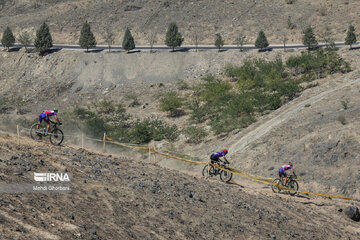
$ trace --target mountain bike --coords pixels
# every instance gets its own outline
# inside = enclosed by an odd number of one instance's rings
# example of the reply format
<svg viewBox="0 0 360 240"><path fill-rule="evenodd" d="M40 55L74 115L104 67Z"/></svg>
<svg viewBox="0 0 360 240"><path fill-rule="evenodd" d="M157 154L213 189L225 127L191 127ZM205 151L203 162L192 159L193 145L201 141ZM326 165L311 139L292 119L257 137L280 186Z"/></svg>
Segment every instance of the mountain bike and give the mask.
<svg viewBox="0 0 360 240"><path fill-rule="evenodd" d="M288 178L286 186L284 183L285 179L284 177L278 178L277 178L274 180L273 181L272 189L274 193L279 193L282 191L289 193L292 196L294 196L297 192L299 188L298 182L295 177L296 176L290 175L288 175ZM285 188L292 189L290 190L286 190ZM277 187L277 183L279 182L279 184Z"/></svg>
<svg viewBox="0 0 360 240"><path fill-rule="evenodd" d="M229 162L224 162L226 161L219 160L219 162L215 164L212 165L210 164L205 165L205 166L202 171L202 175L206 177L211 177L215 176L220 175L220 179L224 182L228 183L232 178L232 174L233 175L231 172L225 171L216 167L217 166L218 166L224 169L228 169Z"/></svg>
<svg viewBox="0 0 360 240"><path fill-rule="evenodd" d="M39 141L44 137L45 137L49 136L51 144L55 145L59 145L63 142L64 138L64 135L61 129L58 128L58 125L62 125L60 124L55 122L49 121L51 122L50 129L46 135L46 128L39 128L38 130L37 126L40 125L37 123L33 124L30 129L30 134L31 138L37 141Z"/></svg>

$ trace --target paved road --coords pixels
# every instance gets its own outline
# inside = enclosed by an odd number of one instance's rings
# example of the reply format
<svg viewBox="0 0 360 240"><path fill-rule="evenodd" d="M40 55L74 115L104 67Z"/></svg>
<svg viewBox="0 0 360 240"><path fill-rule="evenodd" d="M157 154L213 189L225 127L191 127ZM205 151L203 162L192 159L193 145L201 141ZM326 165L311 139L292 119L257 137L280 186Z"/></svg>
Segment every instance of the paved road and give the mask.
<svg viewBox="0 0 360 240"><path fill-rule="evenodd" d="M73 50L84 50L78 45L54 44L52 48L54 50L64 49ZM175 48L176 51L185 52L191 50L195 50L197 46L193 45L186 45L179 47ZM307 47L301 44L290 44L285 46L286 49L304 49ZM197 50L215 50L218 48L212 45L211 45L198 45ZM89 50L93 52L98 52L109 49L107 45L100 45L95 48ZM221 48L222 51L231 50L239 50L239 47L235 45L226 45ZM172 49L167 46L163 45L157 45L153 46L153 50L166 50L168 51ZM271 45L265 49L267 50L282 49L285 47L282 45ZM133 51L150 50L150 46L137 46ZM244 45L243 48L249 50L258 49L253 45ZM123 50L122 46L116 45L111 46L111 50ZM344 42L337 42L334 44L338 47L345 47ZM20 48L25 46L21 44L15 44L13 48ZM323 43L319 43L317 47L323 47L327 45ZM34 45L30 45L29 48L34 48ZM360 42L358 42L353 45L356 45ZM1 48L3 46L0 44Z"/></svg>

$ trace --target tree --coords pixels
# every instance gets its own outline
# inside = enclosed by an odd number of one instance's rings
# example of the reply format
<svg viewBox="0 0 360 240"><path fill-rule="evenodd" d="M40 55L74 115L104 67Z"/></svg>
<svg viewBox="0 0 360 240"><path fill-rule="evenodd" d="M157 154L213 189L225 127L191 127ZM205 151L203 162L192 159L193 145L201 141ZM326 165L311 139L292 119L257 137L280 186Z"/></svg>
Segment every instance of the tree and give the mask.
<svg viewBox="0 0 360 240"><path fill-rule="evenodd" d="M198 44L199 36L197 31L195 31L192 37L193 41L194 41L196 53L198 50Z"/></svg>
<svg viewBox="0 0 360 240"><path fill-rule="evenodd" d="M9 50L9 48L13 46L15 42L15 38L10 28L11 27L7 27L4 32L2 37L1 42L4 47L7 47L8 52Z"/></svg>
<svg viewBox="0 0 360 240"><path fill-rule="evenodd" d="M25 32L21 32L19 35L18 40L21 44L25 46L26 52L28 52L28 51L27 47L31 44L32 40L32 38L30 34L26 31Z"/></svg>
<svg viewBox="0 0 360 240"><path fill-rule="evenodd" d="M240 33L239 33L238 37L235 40L235 44L240 48L238 49L242 52L244 49L243 47L246 42L246 36Z"/></svg>
<svg viewBox="0 0 360 240"><path fill-rule="evenodd" d="M175 117L180 113L179 108L182 106L183 102L181 98L179 97L175 91L173 91L166 93L160 100L160 106L159 106L161 111L165 111L170 113L170 117Z"/></svg>
<svg viewBox="0 0 360 240"><path fill-rule="evenodd" d="M181 45L183 43L184 39L181 34L178 30L178 27L176 23L174 22L173 22L169 24L168 29L166 34L166 38L165 43L167 46L172 47L172 51L174 51L174 48Z"/></svg>
<svg viewBox="0 0 360 240"><path fill-rule="evenodd" d="M114 35L108 28L105 33L105 40L108 45L108 49L110 53L111 46L114 42Z"/></svg>
<svg viewBox="0 0 360 240"><path fill-rule="evenodd" d="M154 52L153 51L153 46L155 42L156 44L156 41L157 33L152 31L146 34L146 38L147 40L150 45L150 53Z"/></svg>
<svg viewBox="0 0 360 240"><path fill-rule="evenodd" d="M36 33L36 37L34 45L35 45L36 50L42 54L44 53L53 46L52 43L52 38L49 29L48 25L44 22L37 31Z"/></svg>
<svg viewBox="0 0 360 240"><path fill-rule="evenodd" d="M129 54L129 51L134 49L135 47L134 39L132 35L131 34L130 30L127 28L125 32L125 33L122 44L122 48L128 52Z"/></svg>
<svg viewBox="0 0 360 240"><path fill-rule="evenodd" d="M86 48L86 52L88 52L88 49L96 47L96 41L95 37L92 32L90 26L90 24L86 21L83 25L80 34L79 44L81 48Z"/></svg>
<svg viewBox="0 0 360 240"><path fill-rule="evenodd" d="M313 47L317 45L318 43L313 32L313 28L309 25L310 26L307 26L304 32L304 35L302 41L304 45L308 47L308 51L309 50Z"/></svg>
<svg viewBox="0 0 360 240"><path fill-rule="evenodd" d="M348 28L347 34L345 39L345 43L346 45L350 45L350 49L353 47L351 46L357 42L355 31L355 30L354 26L350 24Z"/></svg>
<svg viewBox="0 0 360 240"><path fill-rule="evenodd" d="M283 49L285 52L286 48L286 41L288 40L286 36L286 34L287 33L283 32Z"/></svg>
<svg viewBox="0 0 360 240"><path fill-rule="evenodd" d="M224 42L219 32L218 34L217 32L215 40L215 45L218 49L219 52L221 48L224 44Z"/></svg>
<svg viewBox="0 0 360 240"><path fill-rule="evenodd" d="M269 44L265 35L263 31L261 29L258 34L258 36L256 40L255 45L256 48L260 48L261 50L269 46Z"/></svg>

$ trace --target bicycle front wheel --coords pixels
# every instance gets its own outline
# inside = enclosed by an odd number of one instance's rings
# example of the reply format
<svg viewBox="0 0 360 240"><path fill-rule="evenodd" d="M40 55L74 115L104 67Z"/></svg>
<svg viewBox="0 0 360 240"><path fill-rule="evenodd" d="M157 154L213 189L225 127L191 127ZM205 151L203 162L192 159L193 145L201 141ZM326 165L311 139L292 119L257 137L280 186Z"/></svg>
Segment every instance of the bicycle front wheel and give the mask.
<svg viewBox="0 0 360 240"><path fill-rule="evenodd" d="M277 178L273 181L272 190L274 193L280 193L281 189L280 188L282 185L282 181L278 178Z"/></svg>
<svg viewBox="0 0 360 240"><path fill-rule="evenodd" d="M222 181L227 183L231 181L230 180L232 179L233 174L230 172L222 170L220 174L220 178Z"/></svg>
<svg viewBox="0 0 360 240"><path fill-rule="evenodd" d="M215 170L214 166L210 165L206 164L208 165L205 165L202 171L202 175L205 177L211 177L215 175Z"/></svg>
<svg viewBox="0 0 360 240"><path fill-rule="evenodd" d="M292 196L294 196L297 192L299 187L297 181L292 180L288 183L287 187L293 191L289 191L289 194Z"/></svg>
<svg viewBox="0 0 360 240"><path fill-rule="evenodd" d="M35 140L37 141L41 140L43 135L42 134L40 129L37 129L38 124L33 124L30 129L30 137Z"/></svg>
<svg viewBox="0 0 360 240"><path fill-rule="evenodd" d="M63 132L59 129L54 129L53 131L52 129L50 136L50 140L51 144L55 145L59 145L63 142L64 136Z"/></svg>

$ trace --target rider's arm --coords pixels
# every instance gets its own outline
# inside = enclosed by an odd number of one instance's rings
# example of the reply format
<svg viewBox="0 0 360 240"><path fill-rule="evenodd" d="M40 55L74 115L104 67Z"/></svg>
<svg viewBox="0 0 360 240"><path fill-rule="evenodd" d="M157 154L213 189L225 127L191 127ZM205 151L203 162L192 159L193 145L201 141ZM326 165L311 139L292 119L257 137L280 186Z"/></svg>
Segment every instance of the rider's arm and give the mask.
<svg viewBox="0 0 360 240"><path fill-rule="evenodd" d="M224 155L224 160L228 163L229 163L226 157Z"/></svg>
<svg viewBox="0 0 360 240"><path fill-rule="evenodd" d="M57 116L58 115L54 115L55 118L58 123L60 123L60 121Z"/></svg>
<svg viewBox="0 0 360 240"><path fill-rule="evenodd" d="M292 174L293 172L294 177L296 177L296 175L293 168L291 168Z"/></svg>

